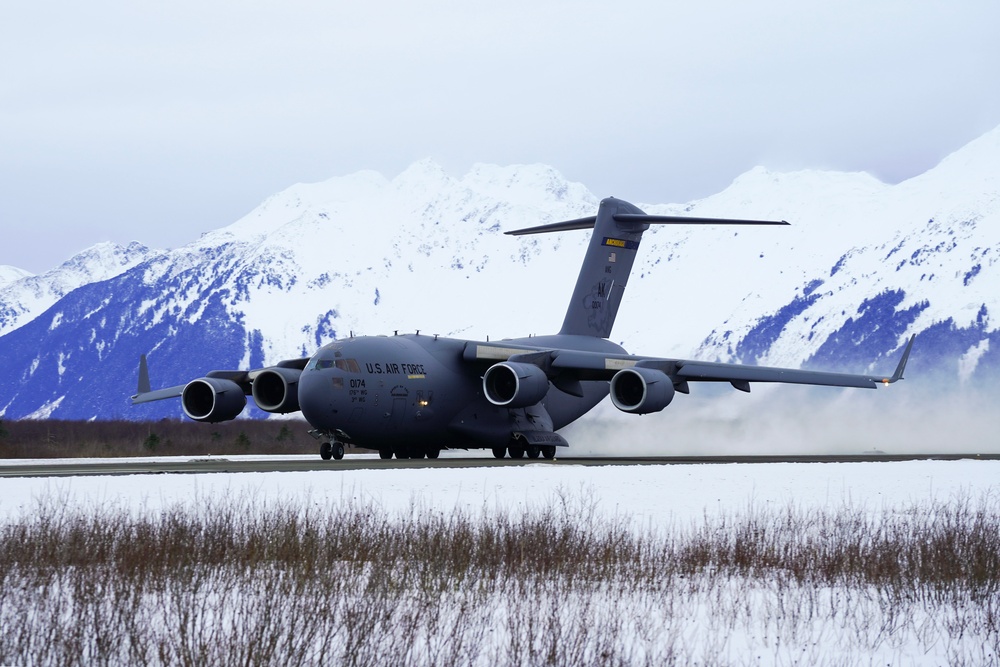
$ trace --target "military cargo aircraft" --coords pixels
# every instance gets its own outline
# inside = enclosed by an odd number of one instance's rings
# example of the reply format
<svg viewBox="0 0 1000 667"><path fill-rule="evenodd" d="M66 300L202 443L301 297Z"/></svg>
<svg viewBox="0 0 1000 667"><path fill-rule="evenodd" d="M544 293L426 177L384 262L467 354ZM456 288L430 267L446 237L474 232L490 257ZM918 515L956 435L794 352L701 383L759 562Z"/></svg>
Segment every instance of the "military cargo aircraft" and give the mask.
<svg viewBox="0 0 1000 667"><path fill-rule="evenodd" d="M893 374L888 377L662 358L630 354L609 339L643 232L652 224L739 225L788 225L781 222L649 215L623 200L604 198L596 216L508 232L515 235L594 229L561 330L557 334L490 342L418 334L351 337L324 345L312 356L278 362L275 366L248 370L216 370L180 386L151 391L145 356L140 360L139 385L133 404L180 397L184 413L193 420L212 423L234 419L244 410L249 395L264 412L281 413L301 412L320 443L320 457L342 459L346 444L378 450L382 458L436 458L443 449L491 449L496 458L555 458L556 449L569 444L558 431L588 412L609 394L616 409L640 415L664 410L678 393L688 394L692 382L726 382L747 393L752 382L760 382L871 388L900 381L914 340L911 336Z"/></svg>

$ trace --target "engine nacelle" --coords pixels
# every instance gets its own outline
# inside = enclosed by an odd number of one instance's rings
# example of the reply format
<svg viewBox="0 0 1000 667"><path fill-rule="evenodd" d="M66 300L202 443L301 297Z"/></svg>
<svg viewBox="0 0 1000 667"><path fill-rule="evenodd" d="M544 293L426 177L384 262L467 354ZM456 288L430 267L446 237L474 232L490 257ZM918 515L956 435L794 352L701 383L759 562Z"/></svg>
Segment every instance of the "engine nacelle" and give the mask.
<svg viewBox="0 0 1000 667"><path fill-rule="evenodd" d="M655 369L636 367L621 370L614 375L610 384L610 393L613 404L620 410L636 414L645 414L660 411L671 402L675 394L673 382L667 374Z"/></svg>
<svg viewBox="0 0 1000 667"><path fill-rule="evenodd" d="M549 382L545 372L535 365L515 362L502 362L489 367L483 378L484 393L490 402L500 407L519 408L535 405L545 397L549 387Z"/></svg>
<svg viewBox="0 0 1000 667"><path fill-rule="evenodd" d="M301 371L295 368L269 367L257 373L252 383L252 396L258 407L265 411L275 413L285 413L294 412L300 409L298 397L298 382Z"/></svg>
<svg viewBox="0 0 1000 667"><path fill-rule="evenodd" d="M225 379L205 377L191 381L184 388L182 392L182 406L185 413L189 418L196 421L214 423L231 420L241 413L246 405L246 397L241 387L233 381Z"/></svg>

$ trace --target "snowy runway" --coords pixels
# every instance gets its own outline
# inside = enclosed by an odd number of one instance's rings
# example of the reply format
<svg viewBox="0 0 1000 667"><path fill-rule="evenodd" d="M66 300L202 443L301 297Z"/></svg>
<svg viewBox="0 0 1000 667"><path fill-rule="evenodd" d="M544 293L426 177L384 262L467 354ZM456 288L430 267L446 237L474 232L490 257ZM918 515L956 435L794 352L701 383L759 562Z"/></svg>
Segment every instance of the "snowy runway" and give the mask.
<svg viewBox="0 0 1000 667"><path fill-rule="evenodd" d="M228 473L205 475L146 475L5 479L0 487L0 519L9 519L30 511L39 500L55 497L62 502L87 506L125 506L137 511L156 511L167 506L197 504L224 496L250 496L259 501L370 504L391 513L409 513L414 506L421 511L448 512L458 509L474 514L499 509L543 506L565 496L584 499L605 516L627 517L639 526L664 525L721 514L739 513L752 506L759 509L794 506L800 509L850 507L874 510L995 494L1000 478L1000 461L961 460L872 463L788 463L598 467L533 464L499 468L344 470L335 468L316 472Z"/></svg>

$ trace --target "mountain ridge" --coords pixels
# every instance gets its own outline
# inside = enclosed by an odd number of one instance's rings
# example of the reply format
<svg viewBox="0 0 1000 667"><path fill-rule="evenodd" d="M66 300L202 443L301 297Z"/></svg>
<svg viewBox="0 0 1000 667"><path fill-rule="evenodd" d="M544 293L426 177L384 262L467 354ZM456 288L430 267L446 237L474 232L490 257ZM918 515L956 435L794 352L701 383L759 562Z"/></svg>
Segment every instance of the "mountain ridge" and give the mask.
<svg viewBox="0 0 1000 667"><path fill-rule="evenodd" d="M547 165L475 165L463 176L453 177L431 160L421 160L390 180L372 170L290 187L270 197L240 219L170 252L133 248L133 264L71 289L0 335L0 373L15 380L0 388L0 415L5 417L152 418L181 415L179 405L128 406L125 397L134 390L137 356L147 353L154 384L180 384L215 368L257 367L308 354L335 337L414 330L480 339L558 331L589 235L581 232L514 238L502 235L511 229L594 215L599 198ZM1000 221L1000 132L1000 127L946 158L935 169L893 186L865 174L804 170L782 174L759 167L742 174L719 194L684 204L637 204L649 213L788 219L792 227L748 229L677 227L651 229L644 238L611 339L640 354L861 372L892 363L909 334L919 334L911 364L915 372L944 374L972 387L988 382L1000 351L994 314L1000 305L997 228ZM0 287L0 308L11 307L2 295L26 277Z"/></svg>
<svg viewBox="0 0 1000 667"><path fill-rule="evenodd" d="M1 267L13 269L6 274L13 279L4 281L0 278L0 337L24 324L79 287L111 278L132 268L160 251L152 250L138 242L134 241L124 246L110 242L98 243L73 256L58 266L42 274L35 275L14 267Z"/></svg>

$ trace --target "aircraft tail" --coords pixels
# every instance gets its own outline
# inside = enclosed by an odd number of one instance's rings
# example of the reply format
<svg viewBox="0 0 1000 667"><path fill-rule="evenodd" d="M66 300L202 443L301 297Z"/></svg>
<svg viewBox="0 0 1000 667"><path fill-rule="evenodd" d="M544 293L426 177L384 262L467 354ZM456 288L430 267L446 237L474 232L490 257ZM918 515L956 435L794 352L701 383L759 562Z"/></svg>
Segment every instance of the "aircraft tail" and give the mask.
<svg viewBox="0 0 1000 667"><path fill-rule="evenodd" d="M652 224L730 224L787 225L785 221L780 222L648 215L630 203L614 198L602 199L596 216L507 232L511 235L519 235L593 228L593 232L560 334L580 335L609 338L625 290L642 234Z"/></svg>

